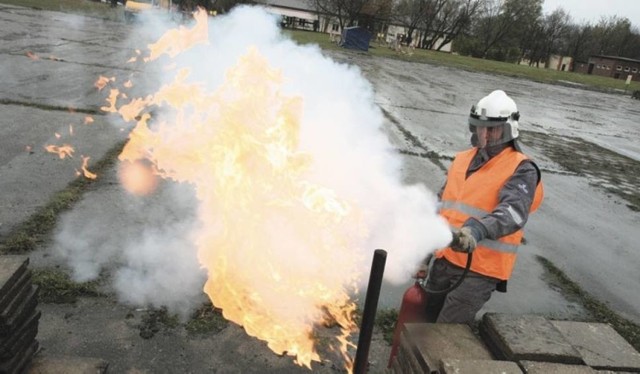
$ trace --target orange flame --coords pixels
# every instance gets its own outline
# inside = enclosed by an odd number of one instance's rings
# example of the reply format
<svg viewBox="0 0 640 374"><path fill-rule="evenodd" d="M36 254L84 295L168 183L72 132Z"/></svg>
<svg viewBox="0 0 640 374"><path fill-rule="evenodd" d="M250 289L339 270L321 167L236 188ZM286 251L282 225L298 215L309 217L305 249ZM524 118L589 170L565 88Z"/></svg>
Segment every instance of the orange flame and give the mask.
<svg viewBox="0 0 640 374"><path fill-rule="evenodd" d="M48 152L58 154L59 158L63 159L67 157L73 157L74 150L72 146L66 144L62 146L50 145L45 146L45 148Z"/></svg>
<svg viewBox="0 0 640 374"><path fill-rule="evenodd" d="M171 58L182 52L189 49L198 44L204 44L208 43L208 32L207 13L201 7L194 15L196 22L194 29L188 29L182 26L178 29L168 30L156 43L149 45L150 53L148 60L154 60L163 54L168 54Z"/></svg>
<svg viewBox="0 0 640 374"><path fill-rule="evenodd" d="M151 98L149 97L143 99L139 98L133 99L127 104L120 107L118 111L122 117L126 121L130 121L134 119L140 115L140 114L146 107L150 102Z"/></svg>
<svg viewBox="0 0 640 374"><path fill-rule="evenodd" d="M96 82L94 84L95 87L99 89L97 90L101 90L111 81L115 81L115 77L109 78L102 76L100 76Z"/></svg>
<svg viewBox="0 0 640 374"><path fill-rule="evenodd" d="M348 340L357 327L353 319L356 306L350 296L356 292L359 259L352 246L366 235L359 211L332 191L307 179L313 160L311 156L300 151L298 143L304 101L299 97L289 97L281 93L282 73L272 68L258 50L253 47L228 71L225 82L214 92L207 92L204 84L191 82L190 69L178 70L172 83L165 85L153 95L133 100L117 109L115 98L110 94L108 111L116 111L127 121L138 120L121 155L120 179L127 190L137 194L151 193L155 187L156 176L193 185L200 205L198 210L203 229L195 234L199 260L210 276L203 288L216 307L222 309L224 317L243 326L248 334L264 340L273 352L293 356L297 364L310 368L313 361L320 361L313 332L328 319L336 321L341 331L333 346L343 357L348 371L353 365L347 351L353 344ZM165 53L172 57L184 50L200 43L207 43L206 11L200 10L195 16L197 23L193 29L171 30L150 47L152 60ZM163 115L150 127L149 106L163 107ZM342 259L336 261L337 252Z"/></svg>
<svg viewBox="0 0 640 374"><path fill-rule="evenodd" d="M111 89L109 97L105 100L109 103L109 106L103 106L100 108L102 111L114 113L119 111L116 108L116 104L117 98L119 94L119 90L115 89Z"/></svg>
<svg viewBox="0 0 640 374"><path fill-rule="evenodd" d="M88 168L88 163L90 159L90 157L81 156L83 161L82 166L81 168L84 176L89 179L93 179L92 180L97 178L97 176L96 174L89 171Z"/></svg>

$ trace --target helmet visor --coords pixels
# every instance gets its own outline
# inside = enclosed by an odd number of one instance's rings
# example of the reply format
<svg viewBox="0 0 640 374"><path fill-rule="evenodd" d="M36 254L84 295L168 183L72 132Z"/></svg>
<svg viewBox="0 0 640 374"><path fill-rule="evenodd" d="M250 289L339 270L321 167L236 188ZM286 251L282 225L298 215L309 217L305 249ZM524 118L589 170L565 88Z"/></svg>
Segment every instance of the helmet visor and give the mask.
<svg viewBox="0 0 640 374"><path fill-rule="evenodd" d="M483 148L503 144L513 139L511 132L511 127L509 123L505 121L497 122L499 121L480 121L483 126L476 125L469 121L469 129L472 134L471 142L474 147ZM493 126L485 126L490 123Z"/></svg>

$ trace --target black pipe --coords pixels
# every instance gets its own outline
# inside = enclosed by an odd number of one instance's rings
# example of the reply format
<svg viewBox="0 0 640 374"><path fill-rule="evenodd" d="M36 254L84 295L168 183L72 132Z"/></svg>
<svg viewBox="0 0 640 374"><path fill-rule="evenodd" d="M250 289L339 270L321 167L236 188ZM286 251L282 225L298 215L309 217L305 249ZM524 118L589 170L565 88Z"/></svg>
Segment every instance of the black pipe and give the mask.
<svg viewBox="0 0 640 374"><path fill-rule="evenodd" d="M368 366L368 358L375 320L376 311L380 293L386 260L387 252L381 249L376 249L374 254L368 287L367 290L361 324L353 371L354 374L362 374L366 373Z"/></svg>

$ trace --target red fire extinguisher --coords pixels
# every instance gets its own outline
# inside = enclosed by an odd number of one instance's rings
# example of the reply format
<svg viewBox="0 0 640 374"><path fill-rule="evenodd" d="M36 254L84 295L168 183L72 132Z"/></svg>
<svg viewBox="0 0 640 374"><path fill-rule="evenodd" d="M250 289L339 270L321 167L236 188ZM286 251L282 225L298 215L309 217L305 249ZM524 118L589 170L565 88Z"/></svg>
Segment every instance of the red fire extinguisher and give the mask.
<svg viewBox="0 0 640 374"><path fill-rule="evenodd" d="M427 276L427 271L421 270L416 275L416 282L406 290L403 296L402 302L395 328L394 330L392 346L388 367L390 368L397 353L400 342L400 336L405 323L417 323L426 322L426 308L428 295L424 289L422 284L425 280Z"/></svg>
<svg viewBox="0 0 640 374"><path fill-rule="evenodd" d="M400 341L400 337L405 323L423 323L427 322L426 309L428 297L428 292L432 294L445 294L450 292L457 288L464 280L470 269L473 257L473 253L468 253L466 265L463 272L458 280L447 289L439 290L428 289L426 286L427 271L424 270L418 271L414 285L409 287L404 293L398 319L394 331L392 346L388 367L390 368L397 353ZM454 231L451 246L461 239L458 231ZM430 265L433 255L429 255L424 263Z"/></svg>

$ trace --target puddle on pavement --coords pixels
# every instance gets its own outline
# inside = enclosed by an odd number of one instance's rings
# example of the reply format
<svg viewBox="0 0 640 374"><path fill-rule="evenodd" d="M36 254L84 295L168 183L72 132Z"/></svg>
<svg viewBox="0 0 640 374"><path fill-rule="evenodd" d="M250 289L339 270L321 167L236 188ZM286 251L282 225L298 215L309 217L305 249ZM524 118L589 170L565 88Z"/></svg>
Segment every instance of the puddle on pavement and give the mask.
<svg viewBox="0 0 640 374"><path fill-rule="evenodd" d="M629 208L636 212L640 211L640 192L636 186L640 186L640 163L634 160L597 145L575 137L561 136L532 132L526 132L526 144L537 149L547 157L571 173L588 178L591 185L598 187L625 200Z"/></svg>

